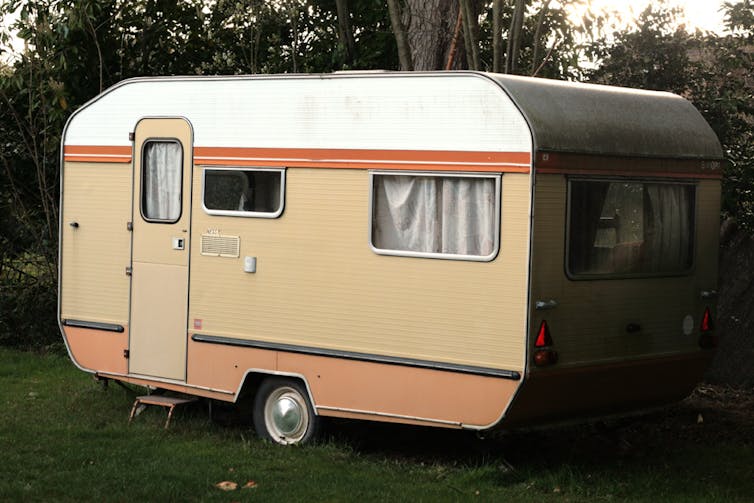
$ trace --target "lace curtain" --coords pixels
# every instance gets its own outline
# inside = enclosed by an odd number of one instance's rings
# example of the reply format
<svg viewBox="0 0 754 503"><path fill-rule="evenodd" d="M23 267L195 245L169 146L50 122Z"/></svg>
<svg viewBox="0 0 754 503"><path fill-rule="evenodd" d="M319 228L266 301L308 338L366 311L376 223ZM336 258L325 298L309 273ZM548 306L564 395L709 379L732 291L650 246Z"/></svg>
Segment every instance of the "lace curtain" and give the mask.
<svg viewBox="0 0 754 503"><path fill-rule="evenodd" d="M143 165L144 173L143 184L143 211L146 218L153 220L175 221L180 217L181 211L182 152L181 144L177 142L148 142L144 148Z"/></svg>
<svg viewBox="0 0 754 503"><path fill-rule="evenodd" d="M375 196L373 223L373 243L378 249L472 256L489 256L495 251L495 221L496 201L495 178L409 176L404 175L374 175Z"/></svg>

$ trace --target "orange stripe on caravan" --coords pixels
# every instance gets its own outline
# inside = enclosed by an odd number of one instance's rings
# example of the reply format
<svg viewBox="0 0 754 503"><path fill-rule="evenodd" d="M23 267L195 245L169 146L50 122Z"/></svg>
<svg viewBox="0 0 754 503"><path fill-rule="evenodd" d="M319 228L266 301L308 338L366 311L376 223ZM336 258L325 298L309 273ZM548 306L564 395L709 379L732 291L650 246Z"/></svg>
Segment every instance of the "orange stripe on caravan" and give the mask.
<svg viewBox="0 0 754 503"><path fill-rule="evenodd" d="M131 147L125 146L64 146L64 160L68 162L87 162L110 163L130 163L132 150Z"/></svg>
<svg viewBox="0 0 754 503"><path fill-rule="evenodd" d="M241 148L225 147L194 147L194 163L206 165L256 166L369 169L379 168L391 170L415 170L419 169L447 171L500 171L526 173L530 172L531 158L530 152L479 152L408 150L328 149ZM131 147L115 146L65 146L64 151L64 161L74 162L131 163Z"/></svg>
<svg viewBox="0 0 754 503"><path fill-rule="evenodd" d="M210 165L313 167L329 168L410 170L425 169L452 171L501 171L526 173L530 172L531 156L529 152L478 152L407 150L328 149L233 148L215 147L195 147L194 152L195 164Z"/></svg>

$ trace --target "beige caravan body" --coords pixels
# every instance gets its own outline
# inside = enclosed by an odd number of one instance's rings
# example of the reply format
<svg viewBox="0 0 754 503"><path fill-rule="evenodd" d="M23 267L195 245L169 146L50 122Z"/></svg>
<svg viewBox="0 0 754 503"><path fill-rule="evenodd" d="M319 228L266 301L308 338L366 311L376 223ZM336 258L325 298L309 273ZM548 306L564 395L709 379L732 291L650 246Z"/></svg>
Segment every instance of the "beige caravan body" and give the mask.
<svg viewBox="0 0 754 503"><path fill-rule="evenodd" d="M683 398L698 381L710 356L716 277L721 148L710 128L690 104L675 95L469 72L131 79L114 86L78 110L67 123L62 145L59 320L71 358L81 368L98 376L228 401L269 388L266 414L296 409L300 415L332 416L478 429L632 410Z"/></svg>

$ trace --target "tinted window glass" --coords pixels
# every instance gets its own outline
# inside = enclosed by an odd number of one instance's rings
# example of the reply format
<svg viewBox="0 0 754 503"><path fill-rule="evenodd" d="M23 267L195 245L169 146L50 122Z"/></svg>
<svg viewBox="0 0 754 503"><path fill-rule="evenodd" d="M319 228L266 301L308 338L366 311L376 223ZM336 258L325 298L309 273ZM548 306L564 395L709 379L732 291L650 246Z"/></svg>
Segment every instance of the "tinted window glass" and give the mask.
<svg viewBox="0 0 754 503"><path fill-rule="evenodd" d="M282 201L283 171L266 171L231 169L204 169L204 191L203 198L204 206L209 213L230 214L236 214L240 216L256 216L253 214L265 214L278 215L282 210Z"/></svg>
<svg viewBox="0 0 754 503"><path fill-rule="evenodd" d="M634 181L570 181L570 214L568 244L568 272L573 275L597 275L666 274L679 273L687 270L692 266L693 254L694 204L695 190L693 185L666 183L653 183Z"/></svg>

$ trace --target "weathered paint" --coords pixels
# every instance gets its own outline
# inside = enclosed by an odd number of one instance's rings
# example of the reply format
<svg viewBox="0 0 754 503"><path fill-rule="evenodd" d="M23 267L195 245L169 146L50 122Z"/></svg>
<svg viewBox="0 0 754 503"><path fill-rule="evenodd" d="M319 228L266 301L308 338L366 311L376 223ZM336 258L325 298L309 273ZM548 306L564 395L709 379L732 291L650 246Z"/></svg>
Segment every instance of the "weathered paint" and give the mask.
<svg viewBox="0 0 754 503"><path fill-rule="evenodd" d="M235 400L249 373L289 375L304 380L318 414L449 427L486 428L503 419L503 425L522 425L578 414L598 414L666 402L688 394L710 356L691 337L679 338L677 329L685 315L701 316L700 290L714 288L721 151L709 128L682 99L667 95L467 73L326 76L136 79L110 89L74 114L65 131L61 156L61 318L124 326L123 333L61 326L71 355L80 367L106 377L229 401ZM674 277L572 282L564 273L568 178L573 176L679 180L696 185L696 256L692 272ZM369 246L370 169L432 172L499 173L502 187L499 254L487 263L376 255ZM175 233L138 220L140 144L146 138L178 138L184 143L184 210L176 232L187 237L187 248L178 261L164 241ZM278 219L207 215L201 204L203 168L212 166L285 168L285 207ZM684 125L705 138L697 144L687 135L665 132L643 145L640 132L622 136L621 114L606 106L574 108L584 103L629 103L632 120L640 122L655 101L675 115L693 118ZM546 316L562 360L552 369L536 369L528 363L537 326ZM239 236L239 257L201 255L201 234ZM568 110L588 130L600 141L590 143L573 131L552 131L552 120L568 128ZM639 312L646 332L629 339L621 328ZM557 115L542 115L548 104L522 95L530 84L536 96L562 104ZM533 307L536 300L558 299L558 308L544 314ZM162 313L186 310L184 322L163 324ZM191 340L197 334L240 342L235 346ZM169 298L168 304L131 324L130 317ZM256 258L256 273L243 272L244 257ZM279 349L243 347L244 340L276 345ZM508 371L524 380L491 375L489 370ZM136 144L130 145L127 134L136 128ZM131 257L131 220L136 254ZM571 137L573 149L559 145ZM305 354L285 347L306 347ZM346 357L325 356L335 350Z"/></svg>

